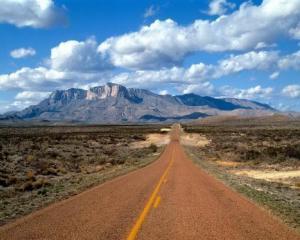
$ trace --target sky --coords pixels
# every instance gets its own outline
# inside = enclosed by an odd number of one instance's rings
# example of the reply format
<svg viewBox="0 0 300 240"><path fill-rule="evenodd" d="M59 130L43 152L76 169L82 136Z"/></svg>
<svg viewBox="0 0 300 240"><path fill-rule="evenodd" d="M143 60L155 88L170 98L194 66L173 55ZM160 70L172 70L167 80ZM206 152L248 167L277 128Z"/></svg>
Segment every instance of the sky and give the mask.
<svg viewBox="0 0 300 240"><path fill-rule="evenodd" d="M192 92L203 96L244 98L266 103L282 111L300 111L300 0L294 0L169 0L161 1L131 0L1 0L0 9L0 113L19 110L37 103L48 96L51 92L59 89L80 88L86 89L112 82L129 87L148 89L160 94L184 94Z"/></svg>

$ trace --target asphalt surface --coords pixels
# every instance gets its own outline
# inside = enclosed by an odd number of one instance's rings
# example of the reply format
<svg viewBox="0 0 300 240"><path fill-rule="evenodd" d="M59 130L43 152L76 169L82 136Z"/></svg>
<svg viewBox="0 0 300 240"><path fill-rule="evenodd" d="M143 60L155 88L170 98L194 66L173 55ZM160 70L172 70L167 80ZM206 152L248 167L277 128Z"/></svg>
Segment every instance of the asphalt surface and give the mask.
<svg viewBox="0 0 300 240"><path fill-rule="evenodd" d="M258 239L267 240L300 239L299 235L289 229L266 211L258 207L194 165L190 159L186 156L178 140L178 129L174 129L172 140L158 160L146 167L93 188L78 195L50 206L0 228L0 240L27 239L73 239L125 239L129 240L138 239L145 239L152 240L161 239L165 240L170 239L174 240L202 239L206 240L217 239L239 240L244 239L254 240Z"/></svg>

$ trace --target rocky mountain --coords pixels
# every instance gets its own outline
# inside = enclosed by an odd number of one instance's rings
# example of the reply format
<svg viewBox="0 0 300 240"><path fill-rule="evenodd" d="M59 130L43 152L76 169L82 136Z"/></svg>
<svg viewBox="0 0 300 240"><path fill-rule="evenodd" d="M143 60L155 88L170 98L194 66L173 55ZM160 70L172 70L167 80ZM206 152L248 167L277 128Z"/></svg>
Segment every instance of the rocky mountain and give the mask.
<svg viewBox="0 0 300 240"><path fill-rule="evenodd" d="M0 120L16 120L61 121L69 121L95 123L145 122L172 121L178 121L203 118L208 116L221 115L272 115L276 110L265 104L247 100L230 98L222 99L213 98L208 96L204 97L194 94L187 94L175 96L167 95L159 95L144 89L127 88L121 85L110 83L105 84L107 85L91 88L87 90L73 88L66 90L58 90L52 93L49 97L38 104L27 108L19 112L3 114L0 118Z"/></svg>

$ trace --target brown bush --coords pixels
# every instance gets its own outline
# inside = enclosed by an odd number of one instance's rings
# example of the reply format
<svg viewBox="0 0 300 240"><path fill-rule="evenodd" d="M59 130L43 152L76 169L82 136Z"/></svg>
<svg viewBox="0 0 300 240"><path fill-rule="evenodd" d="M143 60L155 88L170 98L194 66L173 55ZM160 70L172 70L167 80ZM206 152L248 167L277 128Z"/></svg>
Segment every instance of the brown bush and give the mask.
<svg viewBox="0 0 300 240"><path fill-rule="evenodd" d="M118 157L120 158L115 158L110 162L114 165L118 165L126 163L125 162L125 158L123 157Z"/></svg>
<svg viewBox="0 0 300 240"><path fill-rule="evenodd" d="M0 176L0 186L6 187L9 186L8 181L6 177Z"/></svg>
<svg viewBox="0 0 300 240"><path fill-rule="evenodd" d="M295 145L290 145L286 147L284 151L285 151L285 155L288 157L292 158L296 158L300 160L300 144L293 144Z"/></svg>
<svg viewBox="0 0 300 240"><path fill-rule="evenodd" d="M35 173L31 170L29 170L26 174L27 181L28 180L32 181L35 180Z"/></svg>
<svg viewBox="0 0 300 240"><path fill-rule="evenodd" d="M21 186L20 190L23 191L32 191L33 190L33 186L32 181L28 181L26 182Z"/></svg>
<svg viewBox="0 0 300 240"><path fill-rule="evenodd" d="M246 151L242 154L241 159L242 157L242 159L247 161L251 160L255 160L259 158L261 155L261 153L260 152L256 150L251 149Z"/></svg>
<svg viewBox="0 0 300 240"><path fill-rule="evenodd" d="M25 160L29 163L31 163L36 160L36 156L32 155L27 155Z"/></svg>
<svg viewBox="0 0 300 240"><path fill-rule="evenodd" d="M41 179L38 179L34 182L32 184L32 188L34 189L38 189L45 186L49 185L50 183L43 178L39 178Z"/></svg>
<svg viewBox="0 0 300 240"><path fill-rule="evenodd" d="M151 144L149 147L150 150L155 153L155 151L156 153L158 149L157 145L156 145L152 143Z"/></svg>
<svg viewBox="0 0 300 240"><path fill-rule="evenodd" d="M18 180L17 177L13 176L9 176L8 179L8 183L9 185L16 184Z"/></svg>
<svg viewBox="0 0 300 240"><path fill-rule="evenodd" d="M58 174L58 170L54 168L50 167L46 169L43 173L45 175L52 175L57 176Z"/></svg>

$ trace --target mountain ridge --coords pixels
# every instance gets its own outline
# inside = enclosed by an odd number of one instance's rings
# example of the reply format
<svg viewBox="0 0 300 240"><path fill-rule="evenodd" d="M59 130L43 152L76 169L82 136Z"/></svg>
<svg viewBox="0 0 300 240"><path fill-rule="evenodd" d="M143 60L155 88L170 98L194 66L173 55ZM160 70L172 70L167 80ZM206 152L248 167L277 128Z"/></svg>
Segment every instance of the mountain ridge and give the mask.
<svg viewBox="0 0 300 240"><path fill-rule="evenodd" d="M51 93L48 98L42 100L39 104L28 107L21 111L12 113L8 113L0 116L0 120L10 120L14 119L18 120L69 121L73 121L98 123L140 122L176 121L203 118L209 116L234 114L239 115L250 114L254 112L259 115L270 115L277 111L268 105L261 103L244 99L228 98L223 99L206 96L202 96L192 93L174 96L170 95L160 95L144 89L130 88L114 83L108 83L102 86L93 87L87 90L76 88L72 88L65 90L57 90Z"/></svg>

